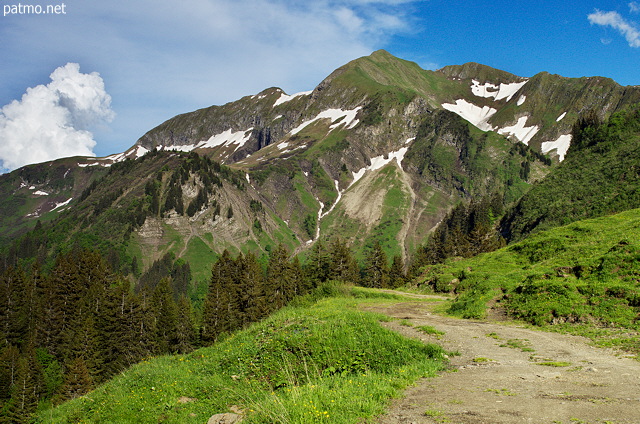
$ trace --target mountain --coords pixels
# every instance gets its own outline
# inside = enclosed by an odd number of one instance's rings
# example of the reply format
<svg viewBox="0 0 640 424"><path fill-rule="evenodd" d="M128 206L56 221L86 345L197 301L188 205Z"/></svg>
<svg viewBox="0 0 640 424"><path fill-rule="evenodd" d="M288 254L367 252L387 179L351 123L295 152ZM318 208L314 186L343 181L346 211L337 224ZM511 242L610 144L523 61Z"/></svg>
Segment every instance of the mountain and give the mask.
<svg viewBox="0 0 640 424"><path fill-rule="evenodd" d="M381 344L373 346L366 337L353 337L355 325L346 325L343 337L318 339L323 347L308 346L310 328L336 329L329 318L352 324L340 308L345 298L317 315L327 303L313 301L347 290L335 281L391 288L406 283L406 269L411 268L414 287L455 293L449 312L466 317L482 317L488 311L521 318L537 325L572 324L573 329L637 353L638 305L638 210L616 213L638 207L640 112L637 87L622 87L602 77L570 79L542 73L527 79L474 63L429 72L380 50L337 69L310 92L288 95L276 87L228 104L176 116L146 133L128 151L103 158L68 158L24 167L0 178L0 341L0 417L26 423L42 401L56 403L76 398L148 356L187 352L216 342L217 346L153 364L180 366L182 378L206 357L226 370L217 387L236 387L244 377L266 384L267 393L298 388L294 375L307 376L307 362L282 374L282 346L286 353L344 352L346 356L317 357L316 368L321 379L356 377L379 363ZM149 409L146 413L171 421L170 413L201 421L200 388L174 411ZM247 332L233 332L270 315L292 300L304 308L280 312ZM80 397L63 408L86 409L88 397ZM158 382L146 379L145 387L164 397ZM94 393L107 393L120 376ZM222 410L237 403L230 398L219 405ZM369 296L370 292L355 289L353 296ZM135 366L130 381L140 386ZM401 357L394 348L388 358Z"/></svg>
<svg viewBox="0 0 640 424"><path fill-rule="evenodd" d="M381 50L340 67L310 92L288 95L276 87L222 106L214 106L174 117L145 134L128 151L104 158L73 158L29 166L0 177L0 190L5 196L0 231L6 246L37 224L47 237L21 236L8 253L13 257L33 256L34 251L45 257L74 243L98 247L116 267L128 272L133 261L145 269L168 253L190 262L196 278L206 278L212 259L223 250L265 252L282 243L293 251L303 252L315 241L342 237L351 245L360 260L378 242L388 255L407 259L454 205L461 201L494 194L508 204L520 198L534 181L541 180L553 167L544 153L562 161L570 144L572 128L583 112L594 109L602 120L640 99L640 91L600 77L572 79L542 73L527 79L474 63L428 71Z"/></svg>

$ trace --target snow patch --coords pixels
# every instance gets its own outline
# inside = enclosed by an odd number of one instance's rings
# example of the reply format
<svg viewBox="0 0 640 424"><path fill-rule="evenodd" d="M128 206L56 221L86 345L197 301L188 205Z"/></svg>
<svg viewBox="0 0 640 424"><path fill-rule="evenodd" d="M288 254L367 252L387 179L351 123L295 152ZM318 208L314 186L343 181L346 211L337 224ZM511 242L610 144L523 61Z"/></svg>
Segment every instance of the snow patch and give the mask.
<svg viewBox="0 0 640 424"><path fill-rule="evenodd" d="M363 177L367 171L373 171L381 168L388 164L395 159L402 169L401 163L408 149L407 147L403 147L397 151L389 153L385 159L384 155L375 157L371 159L371 165L366 167L362 168L356 172L352 172L353 177L353 181L350 183L349 188L353 185Z"/></svg>
<svg viewBox="0 0 640 424"><path fill-rule="evenodd" d="M335 187L338 194L338 197L329 209L329 210L323 213L319 214L319 218L321 219L325 216L332 212L335 207L339 202L340 201L342 196L342 192L339 188L339 182L336 180L334 180ZM324 205L320 202L321 206L321 212L324 207Z"/></svg>
<svg viewBox="0 0 640 424"><path fill-rule="evenodd" d="M253 127L245 130L234 132L230 129L218 134L212 136L207 140L201 142L195 147L200 148L212 148L224 145L237 144L236 150L244 145L250 138Z"/></svg>
<svg viewBox="0 0 640 424"><path fill-rule="evenodd" d="M105 157L104 160L110 160L113 162L120 162L126 159L126 155L123 151L123 153L115 154ZM105 165L108 166L110 165Z"/></svg>
<svg viewBox="0 0 640 424"><path fill-rule="evenodd" d="M347 130L356 126L359 121L356 116L361 107L354 108L356 109L344 111L340 109L329 109L319 113L315 118L304 122L302 124L290 131L290 135L295 135L307 126L321 119L330 119L332 124L330 127L331 131L341 125L345 125Z"/></svg>
<svg viewBox="0 0 640 424"><path fill-rule="evenodd" d="M164 146L159 150L172 151L190 152L193 150L198 146L194 145L175 145L173 146Z"/></svg>
<svg viewBox="0 0 640 424"><path fill-rule="evenodd" d="M275 147L280 150L284 149L289 146L289 143L287 142L284 142L280 143Z"/></svg>
<svg viewBox="0 0 640 424"><path fill-rule="evenodd" d="M530 127L525 126L528 119L528 115L520 117L515 125L502 128L497 130L498 133L507 136L513 136L520 141L527 145L533 136L539 131L539 127L534 125Z"/></svg>
<svg viewBox="0 0 640 424"><path fill-rule="evenodd" d="M279 115L274 118L273 117L273 121L275 121L283 117L283 115Z"/></svg>
<svg viewBox="0 0 640 424"><path fill-rule="evenodd" d="M526 96L522 95L521 95L518 100L517 103L518 106L520 106L525 103L526 99Z"/></svg>
<svg viewBox="0 0 640 424"><path fill-rule="evenodd" d="M560 161L563 161L567 151L570 146L571 141L572 137L569 133L565 135L561 135L557 140L553 141L543 142L541 146L541 150L543 154L545 154L555 149L556 149Z"/></svg>
<svg viewBox="0 0 640 424"><path fill-rule="evenodd" d="M306 92L301 92L291 95L287 95L287 94L283 92L280 97L276 101L273 106L274 107L292 100L297 97L302 96L310 95L313 91L304 91Z"/></svg>
<svg viewBox="0 0 640 424"><path fill-rule="evenodd" d="M67 205L71 202L73 198L69 198L69 199L61 203L56 203L56 205L51 211L58 209Z"/></svg>
<svg viewBox="0 0 640 424"><path fill-rule="evenodd" d="M138 146L135 153L136 157L139 158L143 156L150 151L142 146Z"/></svg>
<svg viewBox="0 0 640 424"><path fill-rule="evenodd" d="M556 122L558 122L562 120L566 115L566 112L562 113L556 120Z"/></svg>
<svg viewBox="0 0 640 424"><path fill-rule="evenodd" d="M478 128L484 131L489 131L494 128L487 122L497 111L497 110L488 106L480 107L473 104L463 99L458 99L455 104L442 104L442 107L457 114Z"/></svg>
<svg viewBox="0 0 640 424"><path fill-rule="evenodd" d="M40 196L48 196L49 194L49 193L39 190L33 193L34 194Z"/></svg>
<svg viewBox="0 0 640 424"><path fill-rule="evenodd" d="M506 84L502 83L498 86L491 83L486 83L482 85L476 80L472 80L471 89L473 94L479 97L489 98L493 98L496 100L506 99L508 101L529 81L527 80L517 83Z"/></svg>
<svg viewBox="0 0 640 424"><path fill-rule="evenodd" d="M320 205L316 226L316 234L314 240L318 239L320 236L320 221L323 216L324 216L323 211L325 205L317 197L316 199Z"/></svg>
<svg viewBox="0 0 640 424"><path fill-rule="evenodd" d="M250 178L250 177L248 173L246 175L246 179L249 185L250 183L251 185Z"/></svg>

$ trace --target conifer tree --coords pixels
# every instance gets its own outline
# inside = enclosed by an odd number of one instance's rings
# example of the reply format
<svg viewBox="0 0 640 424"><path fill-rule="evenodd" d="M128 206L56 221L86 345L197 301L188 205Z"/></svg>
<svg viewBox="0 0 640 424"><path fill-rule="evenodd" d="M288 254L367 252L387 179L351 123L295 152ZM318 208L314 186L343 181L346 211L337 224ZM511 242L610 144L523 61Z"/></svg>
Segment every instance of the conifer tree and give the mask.
<svg viewBox="0 0 640 424"><path fill-rule="evenodd" d="M323 282L329 279L330 269L330 259L328 250L322 241L318 240L312 247L305 265L304 270L306 279L311 282L310 285L317 286L319 282Z"/></svg>
<svg viewBox="0 0 640 424"><path fill-rule="evenodd" d="M61 388L60 393L59 400L64 401L76 398L85 394L94 388L93 379L92 379L86 364L82 357L76 357L68 366L65 375L64 382Z"/></svg>
<svg viewBox="0 0 640 424"><path fill-rule="evenodd" d="M13 345L7 345L0 352L0 404L10 398L12 394L12 388L16 382L18 371L18 367L20 356L20 352L17 346Z"/></svg>
<svg viewBox="0 0 640 424"><path fill-rule="evenodd" d="M381 288L389 288L389 270L386 254L377 240L373 247L369 252L366 258L365 269L365 278L364 285L368 287Z"/></svg>
<svg viewBox="0 0 640 424"><path fill-rule="evenodd" d="M175 351L179 353L188 353L194 349L195 339L195 327L193 317L193 313L191 301L187 296L182 295L179 300L177 306L176 337Z"/></svg>
<svg viewBox="0 0 640 424"><path fill-rule="evenodd" d="M333 280L337 280L345 282L356 282L358 279L358 265L349 248L345 241L340 238L334 239L329 248L329 265L330 269L328 277Z"/></svg>
<svg viewBox="0 0 640 424"><path fill-rule="evenodd" d="M19 345L23 342L27 332L29 317L30 317L26 302L27 300L27 288L26 275L20 270L11 267L0 276L0 341L3 346L10 345Z"/></svg>
<svg viewBox="0 0 640 424"><path fill-rule="evenodd" d="M51 274L48 288L52 291L51 301L52 305L52 313L50 317L49 329L52 333L52 346L46 346L50 352L63 357L69 357L69 347L65 339L72 326L82 322L82 318L88 311L85 303L81 302L87 294L92 286L105 286L109 284L109 274L107 265L98 253L80 249L74 249L67 254L59 256L54 269Z"/></svg>
<svg viewBox="0 0 640 424"><path fill-rule="evenodd" d="M299 259L297 255L292 258L291 265L292 274L296 290L296 295L303 295L308 293L316 287L311 279L306 279Z"/></svg>
<svg viewBox="0 0 640 424"><path fill-rule="evenodd" d="M228 314L228 310L231 299L229 287L232 283L235 265L228 250L225 249L223 253L212 267L212 275L207 294L204 301L201 334L202 341L206 344L213 343L221 333L230 331L231 327Z"/></svg>
<svg viewBox="0 0 640 424"><path fill-rule="evenodd" d="M391 288L397 288L403 286L406 282L406 275L404 269L404 262L399 254L393 257L392 265L389 269L389 283Z"/></svg>
<svg viewBox="0 0 640 424"><path fill-rule="evenodd" d="M81 358L92 378L102 373L103 356L100 350L100 336L96 328L94 314L92 313L86 315L82 321L69 332L70 340L67 342L69 346L69 356L66 361L76 360L74 358ZM103 336L108 340L113 341L112 334L104 334Z"/></svg>
<svg viewBox="0 0 640 424"><path fill-rule="evenodd" d="M262 289L264 282L264 276L262 267L253 253L248 253L245 255L240 254L236 260L236 271L233 283L232 300L235 307L235 311L230 311L234 319L232 322L232 329L241 328L250 323L261 319L265 314L264 293Z"/></svg>
<svg viewBox="0 0 640 424"><path fill-rule="evenodd" d="M267 268L267 280L266 285L269 295L269 303L271 310L278 310L287 304L296 294L298 284L293 268L288 260L289 253L281 243L276 249L272 250L270 256Z"/></svg>
<svg viewBox="0 0 640 424"><path fill-rule="evenodd" d="M29 423L37 408L39 393L40 389L39 384L39 377L38 373L39 369L36 365L33 352L19 357L16 378L13 387L11 399L9 401L6 415L10 422L15 423Z"/></svg>
<svg viewBox="0 0 640 424"><path fill-rule="evenodd" d="M159 353L164 354L176 351L177 339L177 307L173 297L172 282L171 277L166 277L160 280L153 293L152 300L152 307L154 311L157 343L157 348Z"/></svg>

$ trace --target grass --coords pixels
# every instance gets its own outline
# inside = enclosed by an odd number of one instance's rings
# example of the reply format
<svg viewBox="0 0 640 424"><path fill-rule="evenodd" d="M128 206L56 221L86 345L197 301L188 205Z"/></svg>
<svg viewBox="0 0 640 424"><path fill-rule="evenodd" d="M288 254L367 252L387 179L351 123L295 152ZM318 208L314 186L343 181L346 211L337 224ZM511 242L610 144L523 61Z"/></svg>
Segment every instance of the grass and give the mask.
<svg viewBox="0 0 640 424"><path fill-rule="evenodd" d="M434 335L438 338L441 336L445 335L445 332L438 330L434 327L428 325L424 325L415 327L426 334Z"/></svg>
<svg viewBox="0 0 640 424"><path fill-rule="evenodd" d="M416 281L429 293L435 286L455 281L455 290L458 295L449 308L448 313L466 318L482 318L486 315L487 303L495 298L510 316L547 329L587 336L599 345L621 349L640 355L640 323L637 318L640 311L640 208L614 215L582 221L536 234L523 241L493 252L462 260L458 258L439 265L424 268L423 273Z"/></svg>
<svg viewBox="0 0 640 424"><path fill-rule="evenodd" d="M425 344L405 338L379 325L379 319L389 319L379 314L359 311L355 307L358 303L379 301L372 292L358 289L353 297L349 288L334 286L322 288L313 296L297 301L297 305L285 308L264 321L232 335L210 347L200 349L187 355L157 357L143 361L87 395L40 414L37 423L85 422L90 423L203 423L213 414L227 412L232 408L244 411L246 423L304 423L311 422L358 423L380 414L391 397L398 396L401 390L423 376L433 376L444 365L444 351L438 346Z"/></svg>
<svg viewBox="0 0 640 424"><path fill-rule="evenodd" d="M553 367L568 367L572 365L570 362L558 361L546 361L544 362L537 362L536 365L546 366Z"/></svg>
<svg viewBox="0 0 640 424"><path fill-rule="evenodd" d="M529 341L525 339L510 339L505 343L500 345L500 347L509 347L515 349L519 349L523 352L532 352L536 351L534 349L530 347Z"/></svg>

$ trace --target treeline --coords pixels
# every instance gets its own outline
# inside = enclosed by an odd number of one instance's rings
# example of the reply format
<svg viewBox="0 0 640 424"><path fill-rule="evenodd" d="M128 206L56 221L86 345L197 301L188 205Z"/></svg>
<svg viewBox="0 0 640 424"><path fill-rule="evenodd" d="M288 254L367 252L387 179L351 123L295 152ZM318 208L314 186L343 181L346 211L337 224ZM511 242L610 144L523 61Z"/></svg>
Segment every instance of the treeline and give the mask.
<svg viewBox="0 0 640 424"><path fill-rule="evenodd" d="M506 245L505 241L496 228L496 222L504 212L503 199L498 193L494 195L474 200L469 203L460 203L449 213L430 235L426 243L417 249L412 266L414 271L423 266L441 263L447 258L456 257L471 257L486 252L490 252Z"/></svg>
<svg viewBox="0 0 640 424"><path fill-rule="evenodd" d="M176 300L170 276L163 278L150 286L134 292L129 281L111 273L106 261L97 253L86 250L77 249L59 256L51 272L45 274L36 267L28 272L18 268L9 268L0 277L0 409L0 422L27 422L41 401L59 402L79 396L133 364L150 355L188 352L194 348L197 338L190 300L183 294Z"/></svg>
<svg viewBox="0 0 640 424"><path fill-rule="evenodd" d="M272 249L268 256L258 257L251 253L232 255L226 250L214 264L201 316L196 316L190 299L186 295L191 275L188 263L168 255L158 260L135 281L112 272L106 260L94 251L77 248L59 256L51 270L45 273L36 265L26 270L19 267L9 267L0 276L0 422L28 422L40 403L57 403L80 396L140 360L153 355L184 353L214 342L222 336L263 318L282 307L297 296L306 294L322 282L335 279L375 287L394 287L405 283L404 266L400 257L395 257L390 266L380 244L373 245L363 265L358 264L345 241L337 239L327 244L318 242L310 252L304 266L282 246Z"/></svg>

